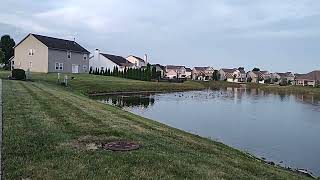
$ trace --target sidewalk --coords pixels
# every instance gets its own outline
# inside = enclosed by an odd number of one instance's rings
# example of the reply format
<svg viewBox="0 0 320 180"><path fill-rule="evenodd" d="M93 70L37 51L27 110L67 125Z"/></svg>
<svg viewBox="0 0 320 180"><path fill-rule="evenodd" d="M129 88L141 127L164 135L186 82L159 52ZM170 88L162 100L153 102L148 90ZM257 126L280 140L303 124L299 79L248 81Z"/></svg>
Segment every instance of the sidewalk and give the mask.
<svg viewBox="0 0 320 180"><path fill-rule="evenodd" d="M3 175L2 172L2 128L3 130L2 123L2 119L3 115L2 108L2 79L0 79L0 180L1 180Z"/></svg>

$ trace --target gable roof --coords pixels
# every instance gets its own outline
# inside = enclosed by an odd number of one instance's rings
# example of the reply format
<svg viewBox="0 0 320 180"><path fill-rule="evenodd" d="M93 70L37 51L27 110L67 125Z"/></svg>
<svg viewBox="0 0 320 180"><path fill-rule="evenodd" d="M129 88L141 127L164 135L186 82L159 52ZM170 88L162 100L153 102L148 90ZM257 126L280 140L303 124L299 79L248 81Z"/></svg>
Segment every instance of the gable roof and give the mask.
<svg viewBox="0 0 320 180"><path fill-rule="evenodd" d="M296 77L296 79L307 80L313 80L320 81L320 70L316 70L318 71L313 71L309 73L305 74L301 74Z"/></svg>
<svg viewBox="0 0 320 180"><path fill-rule="evenodd" d="M245 74L246 73L244 69L245 68L238 68L237 70L241 71L240 72L240 73Z"/></svg>
<svg viewBox="0 0 320 180"><path fill-rule="evenodd" d="M133 57L141 62L145 62L146 61L141 58L137 56L131 55L129 56L128 57L132 56L130 57Z"/></svg>
<svg viewBox="0 0 320 180"><path fill-rule="evenodd" d="M231 69L223 68L221 70L227 73L233 73L238 69L235 68Z"/></svg>
<svg viewBox="0 0 320 180"><path fill-rule="evenodd" d="M290 72L286 72L284 73L275 73L277 74L281 77L294 77L294 74Z"/></svg>
<svg viewBox="0 0 320 180"><path fill-rule="evenodd" d="M185 66L179 66L171 65L167 65L165 68L169 70L170 69L174 70L178 69L185 68Z"/></svg>
<svg viewBox="0 0 320 180"><path fill-rule="evenodd" d="M108 54L100 53L101 55L105 57L119 66L133 66L133 64L131 63L126 59L121 56L119 56Z"/></svg>
<svg viewBox="0 0 320 180"><path fill-rule="evenodd" d="M186 68L187 73L188 72L192 72L191 68Z"/></svg>
<svg viewBox="0 0 320 180"><path fill-rule="evenodd" d="M193 68L197 71L207 71L205 70L212 68L210 67L195 67Z"/></svg>
<svg viewBox="0 0 320 180"><path fill-rule="evenodd" d="M53 49L71 51L85 53L91 53L76 42L68 40L51 37L35 34L29 34L35 37L38 40L48 47L48 48Z"/></svg>

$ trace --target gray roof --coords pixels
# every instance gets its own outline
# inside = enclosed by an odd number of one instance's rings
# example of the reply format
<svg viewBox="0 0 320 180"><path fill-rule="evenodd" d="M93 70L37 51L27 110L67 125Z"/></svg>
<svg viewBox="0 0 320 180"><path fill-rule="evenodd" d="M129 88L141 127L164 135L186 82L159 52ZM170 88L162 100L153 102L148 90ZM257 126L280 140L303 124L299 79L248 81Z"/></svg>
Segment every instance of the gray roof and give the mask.
<svg viewBox="0 0 320 180"><path fill-rule="evenodd" d="M320 70L316 70L318 71L314 71L310 72L311 73L297 75L296 79L307 80L313 80L320 81Z"/></svg>
<svg viewBox="0 0 320 180"><path fill-rule="evenodd" d="M289 72L285 72L287 73L275 73L277 74L281 77L294 77L293 73Z"/></svg>
<svg viewBox="0 0 320 180"><path fill-rule="evenodd" d="M141 58L137 56L131 55L131 56L135 58L141 62L145 62L146 61Z"/></svg>
<svg viewBox="0 0 320 180"><path fill-rule="evenodd" d="M183 66L178 66L172 65L168 65L167 64L166 69L174 69L172 70L177 69L186 68Z"/></svg>
<svg viewBox="0 0 320 180"><path fill-rule="evenodd" d="M236 71L238 69L234 68L232 69L222 68L223 71L227 73L232 73Z"/></svg>
<svg viewBox="0 0 320 180"><path fill-rule="evenodd" d="M32 35L41 42L49 48L52 49L62 50L78 52L85 53L90 53L90 52L77 43L78 42L63 39L59 39L57 38L51 37L35 34L30 34Z"/></svg>
<svg viewBox="0 0 320 180"><path fill-rule="evenodd" d="M119 66L133 66L133 64L131 63L126 59L121 56L119 56L108 54L100 53L100 54L113 62Z"/></svg>

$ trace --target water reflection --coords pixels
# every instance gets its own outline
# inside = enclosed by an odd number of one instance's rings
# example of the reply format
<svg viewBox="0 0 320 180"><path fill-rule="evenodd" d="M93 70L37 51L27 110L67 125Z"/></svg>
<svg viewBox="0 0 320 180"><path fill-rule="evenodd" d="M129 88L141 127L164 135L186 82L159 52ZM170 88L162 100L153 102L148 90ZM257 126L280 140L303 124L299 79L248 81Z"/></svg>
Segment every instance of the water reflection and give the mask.
<svg viewBox="0 0 320 180"><path fill-rule="evenodd" d="M163 94L153 94L126 96L118 96L100 97L98 101L117 106L134 113L192 133L200 135L204 137L211 137L231 146L251 153L259 157L264 157L268 160L273 161L282 165L297 168L303 168L308 169L320 176L320 159L318 155L320 151L320 141L316 141L320 136L320 98L312 95L298 95L266 92L260 89L230 88L216 89L201 91L179 92Z"/></svg>
<svg viewBox="0 0 320 180"><path fill-rule="evenodd" d="M148 94L150 95L134 95L126 96L122 95L114 96L110 96L96 97L96 98L101 100L98 101L108 104L113 105L119 107L142 107L147 108L155 103L155 100L152 95Z"/></svg>

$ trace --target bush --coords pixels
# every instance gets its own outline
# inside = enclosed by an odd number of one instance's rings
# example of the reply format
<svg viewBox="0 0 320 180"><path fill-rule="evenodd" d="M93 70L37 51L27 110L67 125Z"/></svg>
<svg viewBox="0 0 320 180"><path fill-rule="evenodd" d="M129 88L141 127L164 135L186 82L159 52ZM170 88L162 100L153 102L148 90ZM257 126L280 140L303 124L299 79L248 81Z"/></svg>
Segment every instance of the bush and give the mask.
<svg viewBox="0 0 320 180"><path fill-rule="evenodd" d="M26 74L24 70L22 69L13 69L12 72L12 79L19 80L25 80L26 78Z"/></svg>

